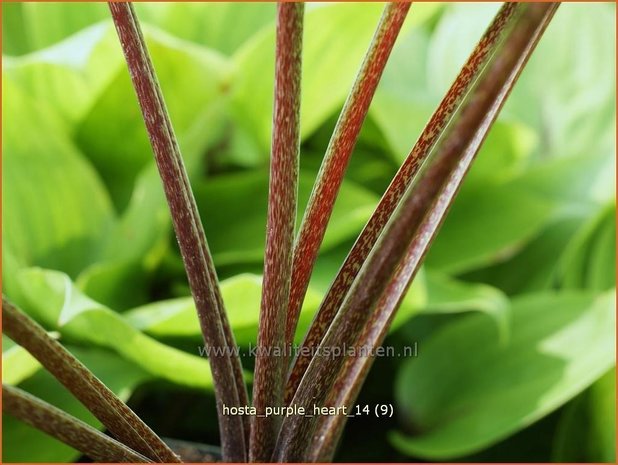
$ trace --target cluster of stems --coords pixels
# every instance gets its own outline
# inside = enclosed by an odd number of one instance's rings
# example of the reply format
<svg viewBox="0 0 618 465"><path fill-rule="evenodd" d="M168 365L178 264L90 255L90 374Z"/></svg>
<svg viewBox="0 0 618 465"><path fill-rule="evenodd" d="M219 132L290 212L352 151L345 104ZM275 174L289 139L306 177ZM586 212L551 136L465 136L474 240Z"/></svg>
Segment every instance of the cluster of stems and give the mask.
<svg viewBox="0 0 618 465"><path fill-rule="evenodd" d="M372 357L321 356L329 351L301 350L298 358L271 355L284 353L294 338L303 300L337 195L373 97L411 4L407 2L387 3L329 143L299 230L295 235L299 165L301 85L304 3L281 3L277 5L274 106L264 273L257 346L282 350L257 351L252 400L258 416L224 415L223 406L245 408L249 403L240 359L234 350L211 351L210 364L214 381L223 461L242 462L331 461L345 424L345 417L264 416L265 409L291 406L311 411L314 406L352 407L370 368ZM557 3L505 3L478 43L401 166L353 246L325 296L302 344L311 349L339 346L374 348L381 345L395 314L482 143L557 7ZM83 365L29 317L3 297L3 326L7 335L30 352L92 412L113 435L114 439L15 387L3 386L4 408L10 414L58 438L100 462L180 462L179 456ZM133 6L125 2L108 3L131 76L165 192L205 343L210 346L230 349L235 346L214 265L174 131Z"/></svg>

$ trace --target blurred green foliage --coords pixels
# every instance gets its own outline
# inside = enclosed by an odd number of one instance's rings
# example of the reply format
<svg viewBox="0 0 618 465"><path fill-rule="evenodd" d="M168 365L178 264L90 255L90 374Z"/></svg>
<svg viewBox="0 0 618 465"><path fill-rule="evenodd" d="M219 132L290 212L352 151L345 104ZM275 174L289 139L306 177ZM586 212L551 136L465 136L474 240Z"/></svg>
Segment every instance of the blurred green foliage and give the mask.
<svg viewBox="0 0 618 465"><path fill-rule="evenodd" d="M419 344L419 358L388 362L396 382L366 388L396 404L397 420L373 436L374 449L386 452L382 459L458 460L476 454L474 459L507 460L527 432L545 427L547 450L530 455L536 461L615 461L615 106L615 12L613 4L562 4L489 136L396 319L391 340ZM148 140L105 3L3 3L2 145L3 157L3 291L67 344L105 383L127 400L138 386L157 393L162 379L182 390L210 391L208 362L197 356L200 334ZM137 3L137 9L192 182L238 343L245 346L256 340L265 227L274 66L274 4ZM494 4L443 4L414 3L376 94L335 208L301 316L300 339L329 283L389 181L498 7ZM309 4L304 41L300 205L306 203L329 136L380 15L380 4ZM95 425L99 424L22 350L3 337L3 380L16 384ZM4 416L3 461L66 461L78 458L77 452ZM344 439L341 455L347 457L350 444Z"/></svg>

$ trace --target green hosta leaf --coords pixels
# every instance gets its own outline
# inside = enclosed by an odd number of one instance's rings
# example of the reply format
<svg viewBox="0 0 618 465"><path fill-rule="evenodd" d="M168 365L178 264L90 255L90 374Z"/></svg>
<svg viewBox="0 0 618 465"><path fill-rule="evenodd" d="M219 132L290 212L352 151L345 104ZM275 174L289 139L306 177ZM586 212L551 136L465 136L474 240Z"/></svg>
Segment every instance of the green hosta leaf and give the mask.
<svg viewBox="0 0 618 465"><path fill-rule="evenodd" d="M562 156L581 155L600 152L614 159L615 147L615 61L616 51L614 38L616 29L615 14L611 5L602 3L591 5L572 3L561 6L545 33L505 108L510 113L530 124L543 130L543 144L541 154ZM555 85L545 86L549 79ZM466 10L467 17L473 17L470 12ZM578 35L572 34L577 29Z"/></svg>
<svg viewBox="0 0 618 465"><path fill-rule="evenodd" d="M505 294L496 288L483 284L469 283L458 281L440 273L429 271L426 280L428 299L422 312L429 313L458 313L472 310L483 312L493 318L503 341L507 341L509 333L510 305L509 301Z"/></svg>
<svg viewBox="0 0 618 465"><path fill-rule="evenodd" d="M3 54L20 55L47 47L62 40L88 26L101 20L109 18L109 11L105 4L91 3L65 3L61 2L35 3L17 2L2 6L2 25L3 33L2 50Z"/></svg>
<svg viewBox="0 0 618 465"><path fill-rule="evenodd" d="M558 220L548 225L542 231L514 256L506 261L490 266L469 274L466 278L485 282L497 287L510 295L551 289L555 287L558 282L558 274L561 256L576 232L585 221L585 217L574 216Z"/></svg>
<svg viewBox="0 0 618 465"><path fill-rule="evenodd" d="M119 314L92 300L77 289L66 275L58 272L39 269L27 269L20 272L19 279L28 302L25 308L48 327L58 330L64 339L109 348L156 376L183 385L199 388L212 388L212 379L208 362L196 355L191 355L160 343L138 331Z"/></svg>
<svg viewBox="0 0 618 465"><path fill-rule="evenodd" d="M6 384L15 385L20 383L31 376L38 371L41 366L39 362L28 352L20 346L16 345L7 337L2 335L2 382Z"/></svg>
<svg viewBox="0 0 618 465"><path fill-rule="evenodd" d="M495 124L482 147L467 177L466 185L507 178L523 171L525 162L536 142L535 133L522 124L498 120ZM424 105L417 103L408 103L404 100L393 97L390 101L385 97L381 97L374 107L372 114L382 129L396 158L400 163L408 155L413 142L422 130L431 112L417 109Z"/></svg>
<svg viewBox="0 0 618 465"><path fill-rule="evenodd" d="M2 449L4 462L72 462L80 457L81 453L41 432L7 415L3 415L3 445ZM136 365L120 358L114 354L100 349L84 349L68 346L69 350L115 393L122 399L126 401L137 386L152 377ZM56 380L46 371L42 370L20 384L21 388L99 429L101 425L91 413Z"/></svg>
<svg viewBox="0 0 618 465"><path fill-rule="evenodd" d="M124 315L129 322L137 328L155 337L186 337L200 339L201 333L196 315L195 306L192 297L188 297L152 303L132 310ZM256 344L261 296L261 277L256 275L242 274L222 281L221 288L229 320L235 334L237 345ZM319 305L321 294L310 289L305 300L300 322L301 330L306 329Z"/></svg>
<svg viewBox="0 0 618 465"><path fill-rule="evenodd" d="M438 96L443 95L456 77L466 60L500 7L497 3L482 3L471 5L464 5L450 4L443 14L430 40L427 56L427 75L431 77L428 81L429 91Z"/></svg>
<svg viewBox="0 0 618 465"><path fill-rule="evenodd" d="M197 185L195 189L198 205L204 224L210 247L217 265L259 262L263 260L268 192L268 173L263 170L237 174L217 176ZM343 182L333 214L323 242L323 250L329 249L358 233L372 212L377 202L377 197L363 188L350 182ZM299 204L297 225L308 200L315 177L314 173L300 175L298 199Z"/></svg>
<svg viewBox="0 0 618 465"><path fill-rule="evenodd" d="M504 182L496 182L483 185L465 186L456 200L427 257L427 266L451 273L458 273L475 269L493 262L507 259L532 239L548 224L559 219L582 215L598 209L598 203L593 196L595 181L606 166L606 156L587 156L552 159L534 166L522 174Z"/></svg>
<svg viewBox="0 0 618 465"><path fill-rule="evenodd" d="M523 172L529 157L537 143L537 137L534 131L522 124L502 119L494 124L481 148L465 182L469 185L486 183L487 181L508 179Z"/></svg>
<svg viewBox="0 0 618 465"><path fill-rule="evenodd" d="M616 207L615 201L609 204L582 226L567 246L561 259L559 276L562 285L573 288L583 288L599 290L604 290L612 287L616 281L615 259L616 255Z"/></svg>
<svg viewBox="0 0 618 465"><path fill-rule="evenodd" d="M81 31L73 36L51 47L17 58L3 57L3 73L31 97L52 107L71 126L77 123L90 108L101 92L122 66L122 57L113 27L109 24L97 24Z"/></svg>
<svg viewBox="0 0 618 465"><path fill-rule="evenodd" d="M383 4L349 4L339 3L308 9L305 15L303 46L303 61L301 123L301 136L305 138L341 106L352 84L376 27L382 10ZM270 140L273 93L272 78L274 74L274 29L268 29L257 35L235 54L234 60L238 68L237 79L233 89L234 106L238 121L246 128L266 155ZM435 4L414 4L404 26L404 30L428 19L441 7ZM337 79L326 78L326 73Z"/></svg>
<svg viewBox="0 0 618 465"><path fill-rule="evenodd" d="M326 6L307 11L304 19L302 97L301 116L301 132L304 137L312 131L342 103L352 83L377 24L382 6L378 4L340 4ZM251 133L262 149L268 149L270 142L271 121L273 94L272 80L274 75L274 27L257 36L248 43L234 57L238 69L237 80L233 88L234 102L239 120ZM324 70L338 79L324 79Z"/></svg>
<svg viewBox="0 0 618 465"><path fill-rule="evenodd" d="M209 48L217 50L227 55L231 54L265 25L273 23L275 19L275 5L266 3L237 3L231 2L209 3L168 3L136 3L136 9L141 22L153 24L169 33L185 40L192 41Z"/></svg>
<svg viewBox="0 0 618 465"><path fill-rule="evenodd" d="M126 320L136 328L156 338L171 338L175 337L201 339L201 333L196 316L195 306L192 297L186 297L152 303L130 310L123 315ZM241 274L222 281L221 288L228 316L238 345L256 344L261 296L261 276L249 274ZM421 309L426 304L425 281L422 273L415 281L405 299L392 327L394 329ZM307 293L300 316L296 342L300 343L321 302L322 293L310 287Z"/></svg>
<svg viewBox="0 0 618 465"><path fill-rule="evenodd" d="M505 107L504 114L513 116L538 130L542 143L540 155L566 156L601 151L611 152L614 140L615 60L615 27L614 13L608 4L580 5L574 3L562 5L549 26L528 64ZM428 56L428 75L432 77L428 87L440 96L449 86L498 7L495 3L470 5L451 5L442 17L430 41ZM545 85L549 81L554 82L552 86Z"/></svg>
<svg viewBox="0 0 618 465"><path fill-rule="evenodd" d="M153 163L146 167L138 176L129 204L106 238L102 241L100 254L97 261L79 274L76 283L82 291L97 301L117 310L123 310L148 302L148 287L152 274L169 248L169 237L171 226L169 210L164 194L159 174ZM196 172L198 158L191 153L186 165L189 172Z"/></svg>
<svg viewBox="0 0 618 465"><path fill-rule="evenodd" d="M599 290L605 290L615 285L616 281L616 207L615 202L611 207L607 209L604 219L604 223L601 227L596 242L593 246L589 263L588 276L588 288Z"/></svg>
<svg viewBox="0 0 618 465"><path fill-rule="evenodd" d="M433 74L431 81L427 79L427 60L431 63L432 57L428 52L429 35L427 31L420 29L414 29L401 38L390 59L370 110L370 114L384 135L397 163L401 163L408 155L414 143L439 103L443 90L438 91L431 86L436 84ZM469 184L486 179L504 178L521 170L523 163L537 143L536 134L529 127L510 119L501 119L494 125L480 151L466 182ZM466 59L475 44L468 44L462 59ZM453 81L463 61L448 79L448 85ZM449 49L461 47L459 42L449 43ZM460 35L462 29L458 27L451 31ZM489 10L495 10L495 6L489 6ZM491 20L488 16L485 26ZM482 28L475 32L480 35Z"/></svg>
<svg viewBox="0 0 618 465"><path fill-rule="evenodd" d="M3 79L3 113L11 116L3 119L3 225L3 251L10 253L9 268L2 269L5 274L14 274L19 267L38 265L60 269L74 276L82 269L95 260L101 240L106 235L115 219L108 196L96 173L64 133L59 118L46 107L31 99L8 79Z"/></svg>
<svg viewBox="0 0 618 465"><path fill-rule="evenodd" d="M104 196L107 221L103 225L95 216L101 210L95 189L101 189L98 180L91 181L92 175L66 168L63 157L52 157L59 166L50 170L43 162L50 156L27 159L29 173L41 172L47 176L56 169L63 170L67 177L54 188L60 192L51 196L41 189L53 183L53 178L41 183L32 179L19 190L22 197L30 188L37 188L30 197L33 202L38 196L39 209L48 216L60 208L72 210L97 233L97 240L76 244L80 261L68 268L63 261L24 261L21 250L6 248L5 270L17 270L20 266L41 265L69 272L75 277L80 271L79 285L90 295L116 308L127 308L144 302L147 273L155 265L169 234L169 215L134 94L115 33L110 25L97 25L51 48L11 61L4 76L11 90L11 106L3 110L16 115L10 122L28 118L24 124L4 125L12 132L6 137L5 150L13 157L14 146L25 152L54 151L63 154L69 150L56 147L55 139L62 140L70 125L77 123L86 111L99 122L87 144L79 138L85 136L83 124L77 137L87 151L94 143L107 164L111 154L126 155L115 149L127 146L128 134L138 133L145 146L136 153L144 159L145 167L131 171L130 157L98 167L103 174L117 173L110 185L130 197L128 207L118 222L113 221L106 192L98 195ZM193 119L187 116L182 121L181 143L189 173L197 173L206 146L220 134L222 101L214 102L224 63L222 58L194 47L186 49L172 39L153 31L155 57L164 63L164 83L170 84L166 97L176 109L183 108L177 115L187 115L186 110L193 110ZM198 92L192 91L191 105L181 103L177 92L188 93L189 84L174 77L181 68L203 73L210 76ZM122 105L133 100L131 118L118 124L117 115L127 116L126 110L118 114L117 107L104 107L112 95L119 96L115 82L125 75L126 82ZM43 223L35 227L36 214L23 215L19 222L30 221L29 232L49 241L41 231L69 226L72 222L55 219L53 226ZM20 247L30 253L37 248L37 241L25 242L31 238L8 228L8 241L24 241ZM5 199L14 197L14 184L24 177L21 173L5 183ZM25 212L19 198L6 208L6 218L17 227L18 220L13 221L11 206ZM39 131L40 137L31 137L49 114L49 129ZM72 148L73 159L89 168L82 155ZM67 190L66 183L73 189L70 201L57 196ZM7 158L6 174L14 173L12 158ZM84 215L71 204L83 202ZM69 246L69 240L61 236L58 240ZM8 278L8 293L15 291ZM21 98L33 102L29 105L21 104ZM110 138L109 127L118 132ZM62 260L70 259L71 255L59 255ZM38 118L30 117L33 112L39 112ZM73 170L77 179L71 184ZM185 62L192 62L192 67L186 68ZM62 118L56 117L54 110L58 110ZM210 102L204 109L197 106ZM52 130L57 133L48 137ZM62 122L69 123L65 129Z"/></svg>
<svg viewBox="0 0 618 465"><path fill-rule="evenodd" d="M407 292L403 298L399 308L396 312L393 321L390 326L389 331L395 331L411 318L421 312L426 311L429 300L428 278L424 269L422 267L418 272L411 284Z"/></svg>
<svg viewBox="0 0 618 465"><path fill-rule="evenodd" d="M402 33L390 57L370 108L370 115L384 135L394 159L400 163L406 158L416 140L439 102L439 96L427 91L427 75L426 70L428 38L428 31L414 28L406 34ZM409 14L414 15L414 4Z"/></svg>
<svg viewBox="0 0 618 465"><path fill-rule="evenodd" d="M123 310L148 302L147 290L150 276L161 260L168 249L171 224L169 209L165 198L159 173L153 161L139 173L127 207L113 229L102 244L99 261L81 273L76 282L84 292L96 300L118 310ZM210 146L217 139L221 112L221 105L214 105L201 116L199 126L203 126L198 137L188 134L185 140L184 162L190 177L199 173L202 162L201 155L206 146Z"/></svg>
<svg viewBox="0 0 618 465"><path fill-rule="evenodd" d="M454 205L428 254L427 261L428 267L451 273L458 273L470 270L492 262L515 247L520 246L537 234L555 211L555 203L540 197L526 189L503 184L486 186L472 191L464 191L455 201Z"/></svg>
<svg viewBox="0 0 618 465"><path fill-rule="evenodd" d="M213 127L205 123L212 123L213 106L219 108L227 85L228 66L224 57L217 53L172 37L156 29L148 28L145 32L149 49L180 146L183 153L203 150L205 142L211 139L213 130L219 127L220 121ZM80 147L91 160L103 177L117 206L120 210L127 204L136 178L143 168L152 162L152 152L134 90L131 84L126 65L122 64L108 84L98 97L76 130L76 139ZM119 46L116 55L122 59Z"/></svg>
<svg viewBox="0 0 618 465"><path fill-rule="evenodd" d="M559 462L600 462L615 463L616 456L616 372L613 368L570 404L562 415L556 435L553 460Z"/></svg>
<svg viewBox="0 0 618 465"><path fill-rule="evenodd" d="M15 2L8 4L2 6L2 52L3 56L8 54L11 55L17 55L29 52L27 33L23 26L23 4Z"/></svg>
<svg viewBox="0 0 618 465"><path fill-rule="evenodd" d="M494 324L485 315L474 315L446 326L426 342L419 357L406 363L398 379L396 394L401 415L416 433L413 437L398 432L391 437L397 449L412 456L435 460L449 459L478 451L527 426L557 408L589 386L615 363L615 291L598 296L583 292L544 293L525 296L512 301L510 335L508 343L501 343Z"/></svg>

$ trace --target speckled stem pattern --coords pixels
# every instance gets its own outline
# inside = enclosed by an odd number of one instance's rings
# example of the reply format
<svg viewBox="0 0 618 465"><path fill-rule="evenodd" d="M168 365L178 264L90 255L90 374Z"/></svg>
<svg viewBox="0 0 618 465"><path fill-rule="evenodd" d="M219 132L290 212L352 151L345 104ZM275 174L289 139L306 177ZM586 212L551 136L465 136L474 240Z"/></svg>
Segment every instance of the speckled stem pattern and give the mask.
<svg viewBox="0 0 618 465"><path fill-rule="evenodd" d="M558 4L527 4L505 38L502 46L497 47L487 68L465 100L465 104L436 148L436 152L422 169L418 181L409 186L350 289L322 342L320 347L361 347L363 343L371 342L371 347L383 337L394 313L420 264L489 129L550 18ZM362 363L351 366L348 379L345 371L349 358L344 355L326 357L319 354L312 359L291 403L308 409L315 404L322 405L339 397L337 380L341 379L346 389L355 395L366 371ZM317 419L289 417L284 420L274 457L278 461L299 461L322 458L312 456L316 440L325 445L338 437L337 429L317 429Z"/></svg>
<svg viewBox="0 0 618 465"><path fill-rule="evenodd" d="M28 351L33 356L89 410L107 427L117 440L151 460L159 462L180 462L180 460L146 424L89 370L57 341L47 334L43 328L22 311L16 307L3 296L2 303L2 325L4 334Z"/></svg>
<svg viewBox="0 0 618 465"><path fill-rule="evenodd" d="M212 351L209 360L214 381L223 457L225 461L239 462L246 461L250 422L248 417L223 415L222 408L224 404L229 407L247 405L248 401L239 357L233 353L235 342L226 316L214 266L186 171L148 51L132 5L125 2L110 2L109 5L139 103L164 188L174 227L196 307L205 343L210 347L230 350Z"/></svg>
<svg viewBox="0 0 618 465"><path fill-rule="evenodd" d="M29 425L42 431L79 451L96 462L145 463L152 461L78 419L16 387L3 384L2 389L3 411L17 419Z"/></svg>
<svg viewBox="0 0 618 465"><path fill-rule="evenodd" d="M300 312L314 264L328 224L340 186L374 94L395 42L411 4L407 1L387 4L351 91L347 98L329 143L306 209L295 244L294 253L292 283L286 331L286 342L291 343L294 338Z"/></svg>
<svg viewBox="0 0 618 465"><path fill-rule="evenodd" d="M421 166L435 147L441 135L460 107L465 97L484 68L496 46L522 10L522 6L515 3L505 3L473 51L454 82L437 108L406 159L403 163L385 192L372 215L357 239L325 296L301 346L312 349L317 346L322 339L354 280L375 243L406 189L410 184ZM311 359L308 355L311 351L299 351L299 355L295 361L289 375L286 390L286 402L290 401Z"/></svg>
<svg viewBox="0 0 618 465"><path fill-rule="evenodd" d="M358 347L376 347L382 344L397 310L413 279L428 246L428 239L434 237L439 226L461 183L463 177L479 148L482 140L476 136L465 149L461 160L440 192L431 210L419 228L418 240L414 239L409 246L404 259L398 266L394 274L359 339ZM552 17L558 5L554 3L538 14L540 19L537 23L537 12L531 11L529 20L524 18L519 27L512 32L507 46L516 49L511 53L521 53L512 59L517 60L492 106L479 126L479 131L487 132L485 127L492 123L505 100L516 79ZM350 409L355 402L361 387L371 367L373 361L372 357L347 358L341 373L335 383L330 396L326 401L327 406L347 405ZM319 436L315 436L309 460L317 462L330 462L334 455L338 441L343 431L347 417L341 416L322 417L318 426ZM499 63L487 72L489 76L501 74Z"/></svg>
<svg viewBox="0 0 618 465"><path fill-rule="evenodd" d="M286 353L285 329L290 289L295 220L296 220L299 162L302 46L304 3L279 3L277 8L276 60L272 144L270 163L270 176L264 273L258 339L258 347L265 347L278 352L268 353L261 351L256 354L253 390L253 402L258 414L252 422L249 458L251 462L264 462L270 460L282 419L277 416L263 416L267 406L282 406L289 358Z"/></svg>

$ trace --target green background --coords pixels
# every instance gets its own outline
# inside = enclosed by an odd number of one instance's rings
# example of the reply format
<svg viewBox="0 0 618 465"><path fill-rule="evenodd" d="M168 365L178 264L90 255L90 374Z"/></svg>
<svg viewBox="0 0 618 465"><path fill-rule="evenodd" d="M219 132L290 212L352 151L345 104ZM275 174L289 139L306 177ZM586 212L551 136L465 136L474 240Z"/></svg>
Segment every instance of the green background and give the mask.
<svg viewBox="0 0 618 465"><path fill-rule="evenodd" d="M418 357L378 359L360 397L360 404L394 404L393 419L351 419L336 459L370 461L615 461L615 5L566 3L560 7L491 132L400 311L386 343L398 348L418 343ZM208 362L197 355L201 336L145 130L106 4L3 3L2 142L3 292L51 331L162 435L214 444L219 441ZM138 3L136 7L191 179L238 343L245 347L256 340L265 231L274 65L274 4ZM375 96L338 199L304 305L298 337L302 334L352 243L499 4L413 4ZM382 4L308 4L303 57L300 205L305 206L332 129L379 19ZM3 336L3 382L18 385L99 427L98 423L23 351ZM4 415L3 461L72 461L78 453Z"/></svg>

